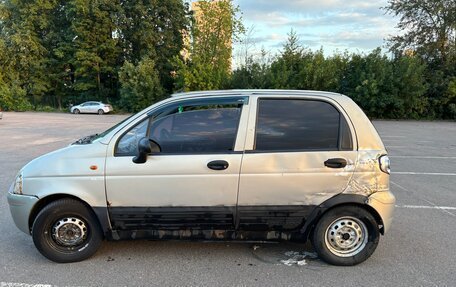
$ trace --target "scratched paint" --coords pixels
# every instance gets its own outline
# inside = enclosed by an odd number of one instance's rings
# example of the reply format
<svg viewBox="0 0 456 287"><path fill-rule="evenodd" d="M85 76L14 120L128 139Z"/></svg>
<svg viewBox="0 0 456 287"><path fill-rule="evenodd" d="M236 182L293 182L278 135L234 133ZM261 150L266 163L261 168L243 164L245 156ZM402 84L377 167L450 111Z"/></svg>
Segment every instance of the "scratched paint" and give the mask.
<svg viewBox="0 0 456 287"><path fill-rule="evenodd" d="M352 178L351 178L347 187L343 192L347 194L359 194L368 196L376 192L389 191L389 175L381 171L379 167L379 157L386 154L386 150L365 150L363 151L359 151L355 169Z"/></svg>

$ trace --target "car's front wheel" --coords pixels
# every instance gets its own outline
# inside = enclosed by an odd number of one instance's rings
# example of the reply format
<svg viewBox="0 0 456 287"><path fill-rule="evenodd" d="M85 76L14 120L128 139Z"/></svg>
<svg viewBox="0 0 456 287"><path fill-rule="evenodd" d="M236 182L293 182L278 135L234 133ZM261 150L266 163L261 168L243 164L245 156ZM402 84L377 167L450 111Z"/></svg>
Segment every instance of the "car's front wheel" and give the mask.
<svg viewBox="0 0 456 287"><path fill-rule="evenodd" d="M360 207L354 206L341 206L330 210L319 220L311 238L314 249L322 259L331 264L345 266L355 265L364 261L372 255L378 244L380 235L378 225L374 217L366 210Z"/></svg>
<svg viewBox="0 0 456 287"><path fill-rule="evenodd" d="M79 114L80 112L80 110L76 108L76 109L73 110L74 115L75 114Z"/></svg>
<svg viewBox="0 0 456 287"><path fill-rule="evenodd" d="M53 261L61 263L74 262L81 261L93 255L99 247L103 238L102 232L97 219L93 212L81 202L73 199L60 199L49 204L42 209L37 216L33 224L32 231L33 242L42 255Z"/></svg>
<svg viewBox="0 0 456 287"><path fill-rule="evenodd" d="M103 115L104 113L103 109L99 109L98 112L99 115Z"/></svg>

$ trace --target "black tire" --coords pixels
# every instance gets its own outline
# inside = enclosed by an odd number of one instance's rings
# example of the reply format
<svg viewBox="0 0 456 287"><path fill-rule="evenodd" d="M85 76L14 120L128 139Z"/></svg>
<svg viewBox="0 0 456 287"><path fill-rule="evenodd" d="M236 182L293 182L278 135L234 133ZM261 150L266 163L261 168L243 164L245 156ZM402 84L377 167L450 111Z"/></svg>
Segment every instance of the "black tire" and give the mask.
<svg viewBox="0 0 456 287"><path fill-rule="evenodd" d="M103 236L98 220L93 212L81 202L73 199L61 199L50 203L41 210L34 221L32 229L32 235L35 246L43 256L55 262L64 263L81 261L90 257L97 251L102 242ZM64 236L70 236L81 233L77 242L62 242L69 239ZM61 228L63 236L55 236ZM73 239L78 237L74 235Z"/></svg>
<svg viewBox="0 0 456 287"><path fill-rule="evenodd" d="M73 112L75 114L80 114L80 110L78 109L74 109Z"/></svg>
<svg viewBox="0 0 456 287"><path fill-rule="evenodd" d="M98 112L99 115L103 115L104 113L105 112L101 109L99 109Z"/></svg>
<svg viewBox="0 0 456 287"><path fill-rule="evenodd" d="M341 206L330 210L323 215L319 220L315 228L311 237L312 244L319 257L328 263L341 266L350 266L358 264L369 258L375 250L378 244L380 235L378 225L375 219L370 212L360 207L354 206Z"/></svg>

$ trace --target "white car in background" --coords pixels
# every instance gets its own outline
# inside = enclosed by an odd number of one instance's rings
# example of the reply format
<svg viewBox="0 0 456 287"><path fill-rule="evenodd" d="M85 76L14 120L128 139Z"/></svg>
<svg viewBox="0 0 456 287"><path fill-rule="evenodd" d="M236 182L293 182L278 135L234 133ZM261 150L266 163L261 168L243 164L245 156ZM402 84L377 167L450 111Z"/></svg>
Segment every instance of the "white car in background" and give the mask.
<svg viewBox="0 0 456 287"><path fill-rule="evenodd" d="M114 110L110 104L105 104L101 102L89 101L90 102L85 102L79 105L73 106L70 108L70 112L74 114L85 113L94 113L102 115L102 114L110 112Z"/></svg>

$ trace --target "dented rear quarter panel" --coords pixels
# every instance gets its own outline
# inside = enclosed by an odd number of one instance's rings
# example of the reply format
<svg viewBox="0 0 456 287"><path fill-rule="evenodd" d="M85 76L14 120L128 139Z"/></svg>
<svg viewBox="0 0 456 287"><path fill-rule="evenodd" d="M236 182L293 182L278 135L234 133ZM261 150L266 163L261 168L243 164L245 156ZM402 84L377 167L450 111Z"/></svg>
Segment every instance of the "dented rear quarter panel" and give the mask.
<svg viewBox="0 0 456 287"><path fill-rule="evenodd" d="M387 153L383 143L377 131L371 122L358 105L349 98L345 96L340 96L339 102L348 115L352 123L352 127L357 139L357 147L358 153L353 176L344 192L348 194L358 194L368 196L376 192L382 191L389 192L389 175L381 171L379 167L379 158Z"/></svg>

